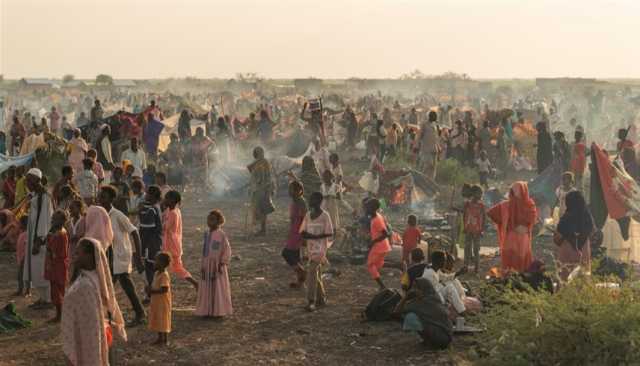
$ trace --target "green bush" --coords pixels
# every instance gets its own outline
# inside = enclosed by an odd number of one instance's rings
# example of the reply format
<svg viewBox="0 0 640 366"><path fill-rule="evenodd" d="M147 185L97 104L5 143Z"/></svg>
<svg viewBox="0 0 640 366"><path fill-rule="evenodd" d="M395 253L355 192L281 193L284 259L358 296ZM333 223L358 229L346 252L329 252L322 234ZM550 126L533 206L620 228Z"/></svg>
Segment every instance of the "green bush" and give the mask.
<svg viewBox="0 0 640 366"><path fill-rule="evenodd" d="M476 170L470 167L464 166L454 159L445 159L447 160L440 161L437 166L437 172L436 179L438 183L458 187L465 183L475 183L479 182L479 176Z"/></svg>
<svg viewBox="0 0 640 366"><path fill-rule="evenodd" d="M501 301L480 317L488 331L478 335L478 347L474 353L478 364L495 365L607 365L640 364L640 354L637 349L640 344L640 304L637 291L629 287L618 289L608 289L596 286L597 278L579 278L555 294L543 292L518 292L507 289ZM611 278L602 281L612 282Z"/></svg>

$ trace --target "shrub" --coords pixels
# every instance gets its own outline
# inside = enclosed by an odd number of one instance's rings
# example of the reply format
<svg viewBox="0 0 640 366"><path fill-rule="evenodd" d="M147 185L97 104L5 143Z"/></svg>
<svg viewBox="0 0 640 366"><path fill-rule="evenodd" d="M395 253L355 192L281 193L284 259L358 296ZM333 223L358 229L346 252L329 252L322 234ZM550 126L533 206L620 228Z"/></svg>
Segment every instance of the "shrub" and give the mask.
<svg viewBox="0 0 640 366"><path fill-rule="evenodd" d="M438 183L454 186L458 187L465 183L475 183L479 182L479 176L476 170L470 167L464 166L454 159L445 159L447 160L440 161L437 166L437 173L436 178Z"/></svg>
<svg viewBox="0 0 640 366"><path fill-rule="evenodd" d="M640 343L640 331L637 326L640 322L640 304L637 300L637 291L629 287L618 289L609 289L596 286L597 278L579 278L567 285L555 294L543 292L518 292L510 290L506 291L501 302L487 311L482 317L488 332L478 335L479 347L475 353L479 364L494 365L605 365L636 364L640 363L640 354L637 347ZM611 278L604 280L611 282Z"/></svg>

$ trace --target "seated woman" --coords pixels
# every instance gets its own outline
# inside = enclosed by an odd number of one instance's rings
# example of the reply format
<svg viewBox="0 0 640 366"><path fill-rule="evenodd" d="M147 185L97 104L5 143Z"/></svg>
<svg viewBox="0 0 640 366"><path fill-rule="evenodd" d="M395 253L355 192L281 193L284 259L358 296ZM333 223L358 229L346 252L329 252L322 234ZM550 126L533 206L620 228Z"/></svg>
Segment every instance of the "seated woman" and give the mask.
<svg viewBox="0 0 640 366"><path fill-rule="evenodd" d="M452 324L448 316L448 312L430 281L424 278L418 278L414 283L411 291L401 301L396 308L395 312L403 316L403 329L409 331L417 331L422 338L425 345L433 347L437 349L444 349L448 347L452 340L453 336L453 329Z"/></svg>
<svg viewBox="0 0 640 366"><path fill-rule="evenodd" d="M17 241L20 231L20 226L12 211L5 209L0 211L0 249L4 251L16 251L16 246Z"/></svg>
<svg viewBox="0 0 640 366"><path fill-rule="evenodd" d="M577 266L581 266L588 274L591 269L591 259L590 238L595 229L593 218L588 208L583 195L580 191L572 191L566 194L566 210L560 219L554 238L554 243L558 245L557 258L561 265L560 276L562 280L566 281L569 275Z"/></svg>

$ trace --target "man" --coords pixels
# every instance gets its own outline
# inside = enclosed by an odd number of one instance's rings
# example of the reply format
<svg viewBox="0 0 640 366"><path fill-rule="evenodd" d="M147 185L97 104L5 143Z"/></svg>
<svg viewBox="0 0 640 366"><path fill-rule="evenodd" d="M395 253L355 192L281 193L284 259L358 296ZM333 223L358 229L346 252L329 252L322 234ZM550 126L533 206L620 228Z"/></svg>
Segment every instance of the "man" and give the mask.
<svg viewBox="0 0 640 366"><path fill-rule="evenodd" d="M67 185L71 187L71 189L77 192L77 188L74 182L74 171L72 167L68 165L63 166L61 171L62 175L61 177L55 184L52 191L52 195L53 201L56 206L59 204L60 196L59 198L60 192L63 186Z"/></svg>
<svg viewBox="0 0 640 366"><path fill-rule="evenodd" d="M260 112L260 120L258 124L257 133L263 144L267 144L270 143L273 137L273 123L269 117L265 109Z"/></svg>
<svg viewBox="0 0 640 366"><path fill-rule="evenodd" d="M11 147L10 149L11 155L16 155L21 149L22 144L25 139L26 135L26 131L23 125L21 124L18 116L14 115L13 119L13 123L10 130L11 142Z"/></svg>
<svg viewBox="0 0 640 366"><path fill-rule="evenodd" d="M438 133L435 124L437 120L437 113L431 110L428 115L428 120L422 124L419 139L420 164L424 174L433 179L436 177L436 171L438 148Z"/></svg>
<svg viewBox="0 0 640 366"><path fill-rule="evenodd" d="M86 117L86 113L85 112L81 112L79 117L77 118L76 123L76 127L79 128L84 126L88 124L89 123L89 119Z"/></svg>
<svg viewBox="0 0 640 366"><path fill-rule="evenodd" d="M45 278L46 239L49 232L53 207L51 198L46 189L42 184L42 172L36 168L32 168L27 172L26 179L26 184L32 195L28 217L27 234L27 246L25 252L25 261L23 277L30 287L34 288L38 296L38 300L30 306L36 309L43 309L51 306L50 299L50 284Z"/></svg>
<svg viewBox="0 0 640 366"><path fill-rule="evenodd" d="M122 168L118 166L114 168L112 173L111 186L113 186L116 190L117 195L115 199L112 204L119 210L125 213L129 212L129 207L130 188L123 178L124 173Z"/></svg>
<svg viewBox="0 0 640 366"><path fill-rule="evenodd" d="M103 186L100 191L99 196L99 203L109 214L114 236L112 245L107 251L114 283L119 281L121 286L130 301L135 313L135 319L126 325L135 326L142 324L145 317L145 312L139 299L136 292L135 287L130 277L134 264L140 273L144 270L144 266L141 255L141 242L139 234L136 228L125 214L112 206L117 196L116 188L109 186ZM133 250L131 243L133 240Z"/></svg>
<svg viewBox="0 0 640 366"><path fill-rule="evenodd" d="M271 166L264 156L264 150L260 147L256 147L253 152L255 161L247 167L251 175L249 192L251 200L255 222L260 224L260 229L255 236L266 236L266 226L267 216L275 210L272 201L274 187L271 174Z"/></svg>
<svg viewBox="0 0 640 366"><path fill-rule="evenodd" d="M90 121L96 123L100 122L103 118L104 111L103 110L101 106L100 100L96 99L94 102L94 107L92 107L90 114Z"/></svg>
<svg viewBox="0 0 640 366"><path fill-rule="evenodd" d="M122 153L121 160L122 161L126 160L130 161L133 166L143 172L147 169L146 154L139 147L138 139L134 136L131 140L130 148L126 150Z"/></svg>

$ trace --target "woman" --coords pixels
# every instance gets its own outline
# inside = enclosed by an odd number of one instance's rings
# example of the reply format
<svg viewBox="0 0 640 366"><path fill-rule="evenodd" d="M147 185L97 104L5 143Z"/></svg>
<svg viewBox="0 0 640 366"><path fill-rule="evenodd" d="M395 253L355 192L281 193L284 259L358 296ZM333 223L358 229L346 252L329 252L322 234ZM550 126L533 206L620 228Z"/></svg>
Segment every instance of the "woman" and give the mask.
<svg viewBox="0 0 640 366"><path fill-rule="evenodd" d="M73 169L76 174L80 173L83 169L83 164L82 162L85 158L86 153L88 152L89 148L85 140L81 137L81 133L80 129L75 129L73 133L73 138L69 142L69 148L68 163Z"/></svg>
<svg viewBox="0 0 640 366"><path fill-rule="evenodd" d="M534 202L529 196L527 182L514 182L510 190L508 200L502 202L491 208L487 213L490 219L496 224L497 228L501 259L501 268L503 273L512 270L518 272L523 272L528 268L532 261L531 240L533 227L537 218L537 210Z"/></svg>
<svg viewBox="0 0 640 366"><path fill-rule="evenodd" d="M109 338L113 333L126 342L127 337L124 327L124 320L116 299L106 256L99 242L89 238L82 238L79 243L74 254L73 267L73 273L70 286L66 292L63 304L61 325L62 329L63 350L68 364L77 366L86 365L109 365Z"/></svg>
<svg viewBox="0 0 640 366"><path fill-rule="evenodd" d="M300 177L300 182L303 183L305 200L308 202L310 195L314 192L319 192L321 188L322 181L318 172L313 158L309 156L305 156L302 161L302 165Z"/></svg>
<svg viewBox="0 0 640 366"><path fill-rule="evenodd" d="M209 150L214 143L210 138L204 135L204 130L202 127L198 127L195 136L191 138L192 160L192 165L195 187L205 188L207 183L209 160L208 158Z"/></svg>
<svg viewBox="0 0 640 366"><path fill-rule="evenodd" d="M560 219L554 238L554 242L558 247L557 257L561 265L560 276L562 280L566 280L573 269L579 265L588 273L591 267L591 258L590 237L594 231L594 221L585 201L583 194L579 191L571 191L566 196L566 210L564 214Z"/></svg>
<svg viewBox="0 0 640 366"><path fill-rule="evenodd" d="M182 144L177 134L173 133L170 136L170 142L164 154L164 159L167 163L169 165L167 170L168 174L167 179L168 184L173 187L183 187L183 170L182 166L184 153Z"/></svg>
<svg viewBox="0 0 640 366"><path fill-rule="evenodd" d="M84 219L85 223L85 227L84 236L94 239L101 243L103 250L105 250L112 245L114 237L110 217L106 210L102 207L93 205L88 208Z"/></svg>
<svg viewBox="0 0 640 366"><path fill-rule="evenodd" d="M416 330L423 339L424 344L439 349L444 349L448 347L452 340L453 334L452 324L448 316L448 311L441 301L440 297L429 280L422 278L417 278L414 283L411 290L403 300L397 305L396 312L401 314L404 319L403 330Z"/></svg>

